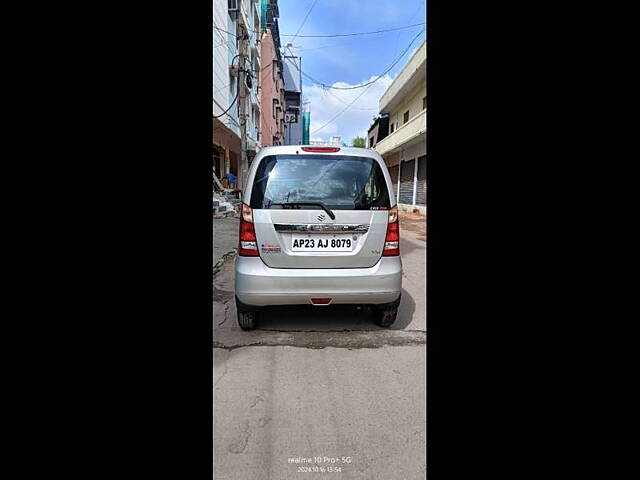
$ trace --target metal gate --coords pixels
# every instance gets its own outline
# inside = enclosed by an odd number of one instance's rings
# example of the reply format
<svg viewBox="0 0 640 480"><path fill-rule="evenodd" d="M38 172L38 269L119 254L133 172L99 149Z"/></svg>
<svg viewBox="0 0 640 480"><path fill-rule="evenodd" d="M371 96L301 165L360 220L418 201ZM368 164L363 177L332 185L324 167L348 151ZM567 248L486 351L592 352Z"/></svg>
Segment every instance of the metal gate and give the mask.
<svg viewBox="0 0 640 480"><path fill-rule="evenodd" d="M427 173L426 164L426 155L418 158L417 186L416 193L416 204L422 205L426 205L426 177Z"/></svg>
<svg viewBox="0 0 640 480"><path fill-rule="evenodd" d="M402 162L400 168L400 192L399 203L413 205L413 192L415 168L415 160L411 160Z"/></svg>
<svg viewBox="0 0 640 480"><path fill-rule="evenodd" d="M398 165L391 167L388 168L392 183L393 187L393 199L397 199L398 176Z"/></svg>

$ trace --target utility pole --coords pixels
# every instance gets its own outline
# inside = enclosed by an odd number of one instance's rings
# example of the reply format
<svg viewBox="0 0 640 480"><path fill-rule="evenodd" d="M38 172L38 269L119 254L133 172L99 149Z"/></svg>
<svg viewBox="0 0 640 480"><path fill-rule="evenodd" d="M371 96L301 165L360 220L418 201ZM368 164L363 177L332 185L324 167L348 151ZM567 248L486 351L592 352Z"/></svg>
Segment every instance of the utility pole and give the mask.
<svg viewBox="0 0 640 480"><path fill-rule="evenodd" d="M239 62L240 68L238 78L239 83L238 88L240 131L241 141L241 151L240 166L238 170L238 188L244 192L244 184L246 180L248 160L247 157L247 120L248 116L246 110L246 76L245 61L247 56L248 36L247 26L239 22L240 29Z"/></svg>

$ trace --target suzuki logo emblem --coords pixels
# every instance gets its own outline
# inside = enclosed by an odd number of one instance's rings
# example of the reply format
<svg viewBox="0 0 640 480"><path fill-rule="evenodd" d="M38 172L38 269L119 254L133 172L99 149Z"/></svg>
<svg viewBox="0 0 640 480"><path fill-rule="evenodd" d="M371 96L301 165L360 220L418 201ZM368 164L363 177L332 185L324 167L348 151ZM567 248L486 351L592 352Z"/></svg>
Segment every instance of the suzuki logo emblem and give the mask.
<svg viewBox="0 0 640 480"><path fill-rule="evenodd" d="M324 221L326 217L325 216L324 214L321 214L317 216L317 219L320 221Z"/></svg>

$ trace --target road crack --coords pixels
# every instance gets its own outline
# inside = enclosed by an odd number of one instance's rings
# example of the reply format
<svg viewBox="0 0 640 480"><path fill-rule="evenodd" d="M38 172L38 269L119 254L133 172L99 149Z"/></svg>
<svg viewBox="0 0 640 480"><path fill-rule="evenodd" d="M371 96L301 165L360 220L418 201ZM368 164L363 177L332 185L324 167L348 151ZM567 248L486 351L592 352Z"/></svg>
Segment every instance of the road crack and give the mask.
<svg viewBox="0 0 640 480"><path fill-rule="evenodd" d="M214 265L213 268L213 272L214 278L216 277L224 263L229 259L235 256L237 252L237 248L235 248L223 254Z"/></svg>
<svg viewBox="0 0 640 480"><path fill-rule="evenodd" d="M232 453L238 454L243 452L246 448L251 432L249 422L245 420L244 427L238 438L227 448Z"/></svg>
<svg viewBox="0 0 640 480"><path fill-rule="evenodd" d="M274 346L286 346L311 349L337 348L354 349L375 348L405 346L426 346L426 331L420 330L400 330L398 331L369 331L313 332L309 331L301 332L284 331L278 332L268 331L259 331L249 332L214 341L213 347L230 351L238 348Z"/></svg>
<svg viewBox="0 0 640 480"><path fill-rule="evenodd" d="M224 367L224 371L216 381L215 380L214 389L220 381L228 372L228 368L226 363L225 361Z"/></svg>
<svg viewBox="0 0 640 480"><path fill-rule="evenodd" d="M231 300L222 301L225 308L223 321L217 324L220 326L224 324L227 320L228 319L229 307L229 301Z"/></svg>

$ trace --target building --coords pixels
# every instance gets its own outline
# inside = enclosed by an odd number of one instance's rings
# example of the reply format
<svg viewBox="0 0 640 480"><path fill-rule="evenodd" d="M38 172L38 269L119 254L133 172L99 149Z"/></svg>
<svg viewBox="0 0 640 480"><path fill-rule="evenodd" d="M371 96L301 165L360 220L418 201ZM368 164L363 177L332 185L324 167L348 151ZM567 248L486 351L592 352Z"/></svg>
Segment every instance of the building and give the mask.
<svg viewBox="0 0 640 480"><path fill-rule="evenodd" d="M260 148L260 141L261 135L260 131L261 121L261 96L260 92L261 88L260 79L261 66L261 39L262 35L261 22L261 0L233 0L244 7L241 11L242 15L238 14L238 18L245 17L239 23L247 25L248 35L248 58L244 68L251 72L250 81L247 85L249 93L246 97L247 104L244 109L247 116L247 146L249 165L257 152Z"/></svg>
<svg viewBox="0 0 640 480"><path fill-rule="evenodd" d="M388 115L385 114L377 116L374 120L374 122L368 131L366 142L366 144L369 148L373 148L377 142L383 139L388 135L389 123L389 119Z"/></svg>
<svg viewBox="0 0 640 480"><path fill-rule="evenodd" d="M302 98L302 82L301 57L293 56L283 55L283 61L285 108L285 115L284 126L285 130L284 141L284 145L298 145L303 143Z"/></svg>
<svg viewBox="0 0 640 480"><path fill-rule="evenodd" d="M250 160L260 147L260 116L261 112L260 93L260 74L261 0L230 0L226 2L215 0L213 4L214 37L213 42L213 155L214 171L219 178L230 172L239 177L241 166L241 124L246 125L247 156ZM240 72L241 67L247 72L247 80L241 91ZM240 91L245 92L244 102L240 101ZM240 54L241 50L246 53L243 59ZM245 112L241 119L240 112Z"/></svg>
<svg viewBox="0 0 640 480"><path fill-rule="evenodd" d="M261 125L260 140L261 146L284 145L285 89L280 40L278 25L278 9L277 0L270 0L264 4L263 21L263 31L261 43L261 59L262 67L260 76L261 86Z"/></svg>
<svg viewBox="0 0 640 480"><path fill-rule="evenodd" d="M394 193L400 208L409 211L417 209L426 213L426 94L426 40L414 53L382 96L379 102L380 116L369 130L368 144L382 156L389 169L394 186ZM382 118L387 118L388 126L388 134L386 134Z"/></svg>

